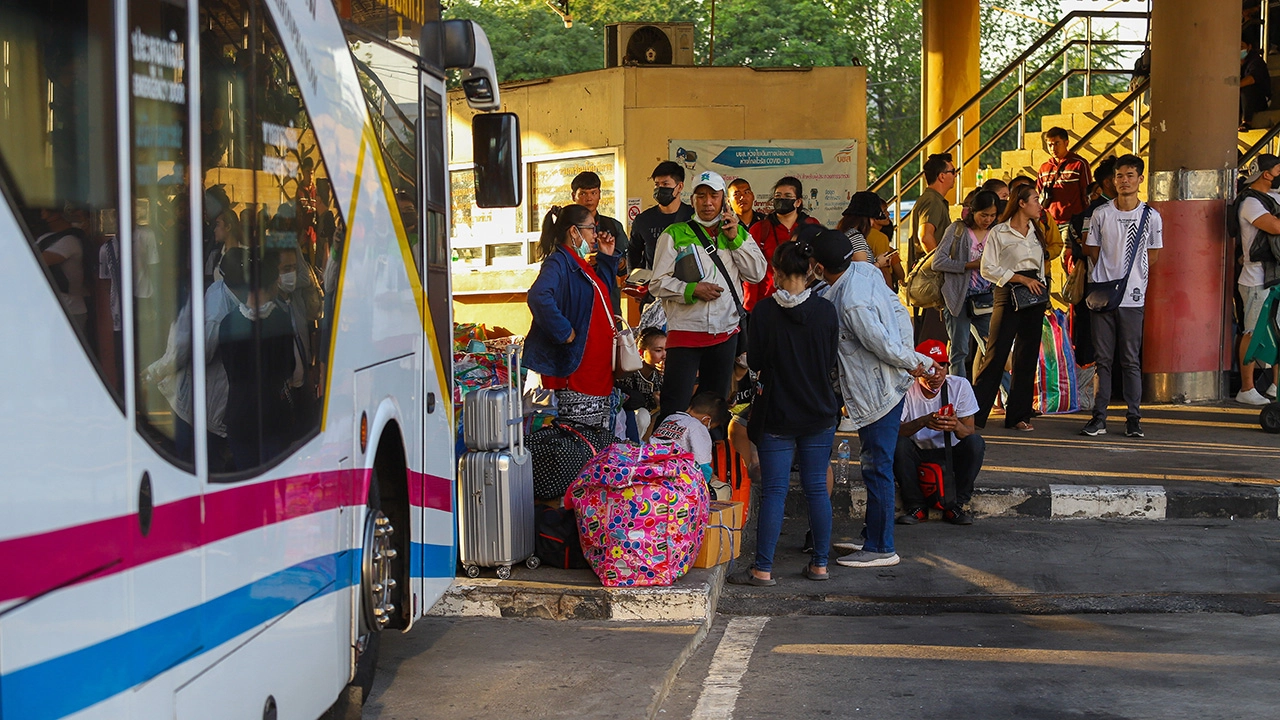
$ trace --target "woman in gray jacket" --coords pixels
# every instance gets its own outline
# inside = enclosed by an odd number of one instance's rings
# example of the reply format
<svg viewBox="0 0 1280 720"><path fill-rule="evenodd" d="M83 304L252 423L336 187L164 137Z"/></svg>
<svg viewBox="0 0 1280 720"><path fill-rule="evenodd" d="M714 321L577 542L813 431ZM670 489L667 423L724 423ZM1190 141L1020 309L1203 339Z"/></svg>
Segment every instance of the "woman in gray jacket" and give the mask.
<svg viewBox="0 0 1280 720"><path fill-rule="evenodd" d="M979 266L989 230L996 220L998 196L992 191L979 191L973 197L968 211L963 220L952 223L945 231L933 257L933 268L945 275L942 290L945 303L942 309L950 340L949 351L951 374L966 378L970 377L968 360L971 343L971 326L977 328L980 337L985 341L989 334L993 300L992 283L981 276Z"/></svg>

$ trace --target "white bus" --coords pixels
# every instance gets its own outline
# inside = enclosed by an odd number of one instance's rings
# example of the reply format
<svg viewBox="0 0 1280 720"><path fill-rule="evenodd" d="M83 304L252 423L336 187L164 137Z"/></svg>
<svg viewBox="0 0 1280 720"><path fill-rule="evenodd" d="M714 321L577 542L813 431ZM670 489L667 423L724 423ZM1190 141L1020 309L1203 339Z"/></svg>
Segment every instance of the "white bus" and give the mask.
<svg viewBox="0 0 1280 720"><path fill-rule="evenodd" d="M380 630L407 629L451 584L456 564L445 90L448 70L456 68L473 108L499 108L492 54L482 31L468 21L441 22L439 0L14 0L0 4L0 251L0 442L7 466L0 473L0 718L315 718L370 685ZM518 136L513 115L485 112L475 123L478 202L490 206L519 204Z"/></svg>

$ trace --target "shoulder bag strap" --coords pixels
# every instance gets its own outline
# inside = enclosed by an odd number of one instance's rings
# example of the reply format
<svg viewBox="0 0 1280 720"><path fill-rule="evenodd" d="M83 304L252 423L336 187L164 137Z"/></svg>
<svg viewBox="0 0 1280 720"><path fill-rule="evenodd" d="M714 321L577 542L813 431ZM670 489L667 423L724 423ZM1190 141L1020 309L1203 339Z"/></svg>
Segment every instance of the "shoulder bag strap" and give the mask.
<svg viewBox="0 0 1280 720"><path fill-rule="evenodd" d="M1136 244L1123 279L1122 290L1126 287L1137 257L1140 251L1145 249L1144 234L1150 212L1149 205L1144 204L1143 209L1135 239Z"/></svg>
<svg viewBox="0 0 1280 720"><path fill-rule="evenodd" d="M703 228L694 221L687 221L687 225L694 231L703 247L719 271L724 277L730 293L735 303L740 318L747 314L744 308L738 291L734 286L733 279L720 257L714 243L707 235Z"/></svg>

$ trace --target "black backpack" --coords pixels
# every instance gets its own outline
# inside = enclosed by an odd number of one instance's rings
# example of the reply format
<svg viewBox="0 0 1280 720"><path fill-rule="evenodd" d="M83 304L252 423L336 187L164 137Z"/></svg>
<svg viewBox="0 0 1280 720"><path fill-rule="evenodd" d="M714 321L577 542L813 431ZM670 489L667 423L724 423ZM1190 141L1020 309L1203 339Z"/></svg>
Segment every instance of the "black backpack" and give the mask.
<svg viewBox="0 0 1280 720"><path fill-rule="evenodd" d="M1270 214L1280 217L1280 203L1271 195L1247 187L1240 193L1227 216L1228 230L1231 237L1242 239L1242 229L1239 217L1239 211L1242 204L1247 198L1253 198L1259 201ZM1280 236L1269 234L1259 229L1247 252L1252 262L1277 263L1276 249L1280 249Z"/></svg>
<svg viewBox="0 0 1280 720"><path fill-rule="evenodd" d="M565 569L581 569L589 567L582 550L575 513L571 509L539 506L535 520L535 530L534 555L546 566Z"/></svg>

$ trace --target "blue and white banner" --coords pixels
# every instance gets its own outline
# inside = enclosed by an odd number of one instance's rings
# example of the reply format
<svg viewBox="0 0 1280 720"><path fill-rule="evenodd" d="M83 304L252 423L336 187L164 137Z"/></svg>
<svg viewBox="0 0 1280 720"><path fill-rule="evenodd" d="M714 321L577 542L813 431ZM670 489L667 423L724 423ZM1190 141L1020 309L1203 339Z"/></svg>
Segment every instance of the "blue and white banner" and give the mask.
<svg viewBox="0 0 1280 720"><path fill-rule="evenodd" d="M728 183L741 176L749 182L756 197L755 210L764 215L771 211L772 186L783 176L797 177L803 185L804 208L827 227L835 227L857 186L857 141L853 139L801 140L669 140L669 159L682 164L688 178L707 169L721 174ZM687 201L693 189L686 184L684 196Z"/></svg>

